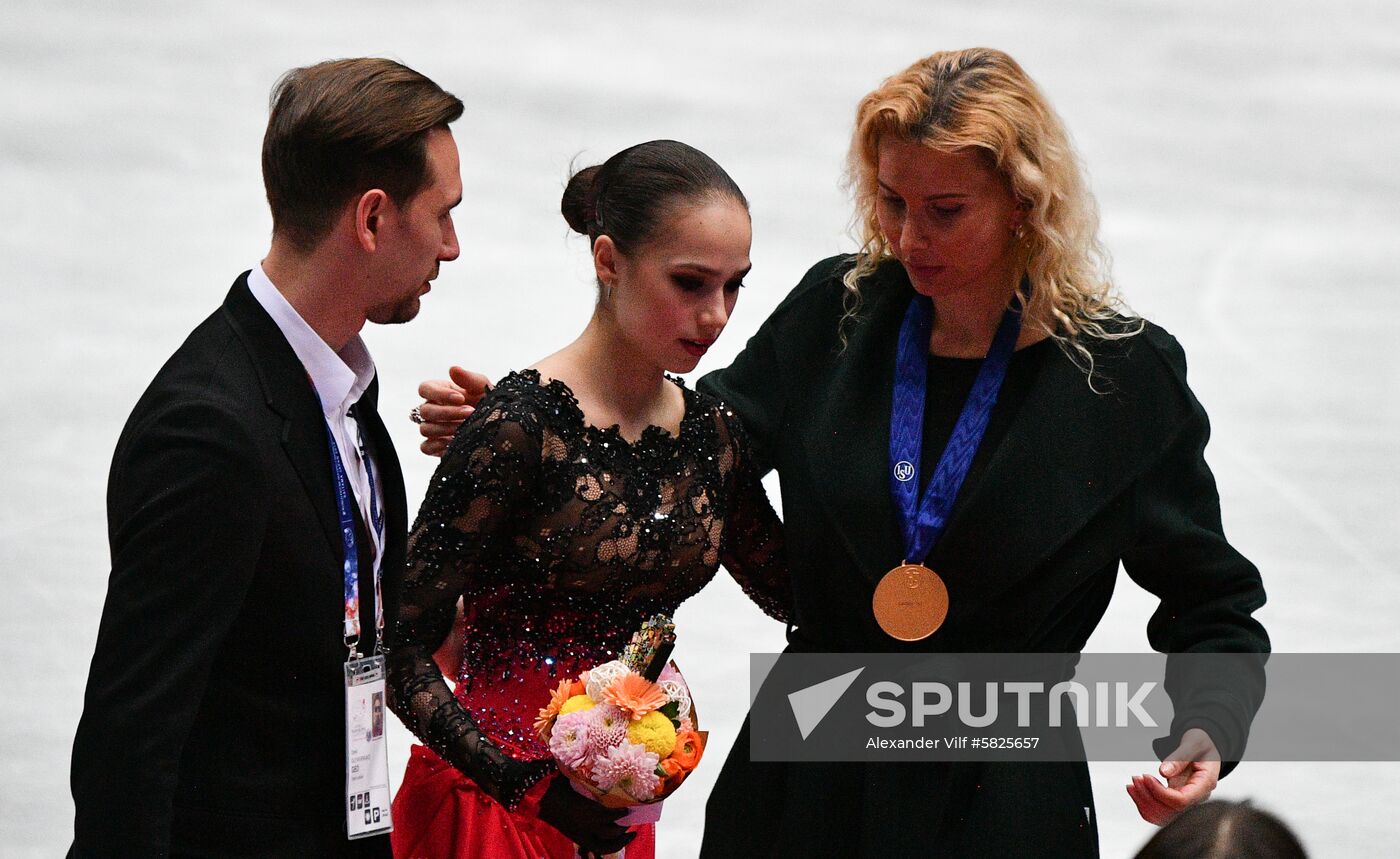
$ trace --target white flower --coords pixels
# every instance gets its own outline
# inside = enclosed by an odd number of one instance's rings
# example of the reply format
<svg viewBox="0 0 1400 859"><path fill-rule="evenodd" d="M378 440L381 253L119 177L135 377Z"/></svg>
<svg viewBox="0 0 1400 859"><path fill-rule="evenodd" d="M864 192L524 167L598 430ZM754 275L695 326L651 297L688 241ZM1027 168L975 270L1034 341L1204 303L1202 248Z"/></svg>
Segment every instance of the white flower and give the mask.
<svg viewBox="0 0 1400 859"><path fill-rule="evenodd" d="M588 696L595 701L603 701L603 690L615 680L632 672L620 660L614 660L595 667L588 672L588 678L585 683Z"/></svg>

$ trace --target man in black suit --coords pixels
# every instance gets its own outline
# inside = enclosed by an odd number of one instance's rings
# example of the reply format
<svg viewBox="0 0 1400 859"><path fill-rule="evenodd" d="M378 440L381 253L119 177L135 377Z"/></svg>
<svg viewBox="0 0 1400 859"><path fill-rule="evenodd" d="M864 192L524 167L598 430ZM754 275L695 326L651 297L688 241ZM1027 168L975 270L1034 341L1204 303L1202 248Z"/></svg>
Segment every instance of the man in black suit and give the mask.
<svg viewBox="0 0 1400 859"><path fill-rule="evenodd" d="M458 154L448 125L462 114L462 102L419 73L386 59L351 59L292 70L275 87L261 160L274 225L271 249L261 264L237 277L222 306L197 328L164 366L136 405L118 442L109 477L108 507L112 570L71 765L76 818L71 856L391 856L387 835L351 840L347 833L345 665L357 625L359 654L378 649L377 589L392 607L405 545L407 511L399 464L375 406L378 388L373 364L358 333L366 322L395 323L412 319L440 266L460 253L450 213L462 198ZM347 598L347 578L358 581L358 605ZM342 466L333 467L331 437Z"/></svg>

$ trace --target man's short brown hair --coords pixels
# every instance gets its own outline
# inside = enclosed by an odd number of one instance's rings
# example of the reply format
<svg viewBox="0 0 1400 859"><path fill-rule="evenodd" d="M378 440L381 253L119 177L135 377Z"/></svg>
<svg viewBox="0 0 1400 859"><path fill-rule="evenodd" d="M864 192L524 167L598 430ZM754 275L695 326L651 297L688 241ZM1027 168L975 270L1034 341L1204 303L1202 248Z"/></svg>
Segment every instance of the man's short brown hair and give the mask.
<svg viewBox="0 0 1400 859"><path fill-rule="evenodd" d="M273 219L273 234L287 239L303 250L310 250L329 232L339 211L349 200L375 187L384 190L398 205L405 205L430 182L426 157L426 136L433 128L444 128L463 113L463 103L425 76L397 62L378 58L354 58L329 61L287 72L272 89L270 115L262 151L263 178Z"/></svg>

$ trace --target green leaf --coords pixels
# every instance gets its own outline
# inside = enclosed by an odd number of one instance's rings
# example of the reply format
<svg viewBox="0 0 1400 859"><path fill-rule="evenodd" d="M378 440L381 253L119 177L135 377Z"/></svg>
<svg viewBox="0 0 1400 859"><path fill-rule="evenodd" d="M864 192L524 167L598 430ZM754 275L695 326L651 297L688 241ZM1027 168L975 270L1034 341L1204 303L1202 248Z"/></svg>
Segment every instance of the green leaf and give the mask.
<svg viewBox="0 0 1400 859"><path fill-rule="evenodd" d="M665 715L678 729L679 727L679 702L671 701L665 705L660 707L658 711Z"/></svg>

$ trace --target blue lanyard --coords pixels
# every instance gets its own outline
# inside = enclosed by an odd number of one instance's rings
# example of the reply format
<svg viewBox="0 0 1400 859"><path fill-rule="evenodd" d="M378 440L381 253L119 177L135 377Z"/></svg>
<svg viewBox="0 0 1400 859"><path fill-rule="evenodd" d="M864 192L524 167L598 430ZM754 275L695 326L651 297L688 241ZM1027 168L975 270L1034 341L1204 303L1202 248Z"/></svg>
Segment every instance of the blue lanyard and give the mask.
<svg viewBox="0 0 1400 859"><path fill-rule="evenodd" d="M901 521L907 564L922 564L945 529L956 498L982 440L1008 368L1020 332L1021 316L1019 301L1006 310L988 352L922 499L918 496L928 364L928 346L931 334L933 310L931 298L917 294L910 302L900 330L891 413L890 456L891 468L890 487Z"/></svg>
<svg viewBox="0 0 1400 859"><path fill-rule="evenodd" d="M345 611L344 620L344 638L352 658L358 658L357 646L361 630L359 615L359 560L355 530L355 515L352 503L348 477L329 423L326 423L335 481L340 528L343 539L345 553L343 566ZM369 478L369 504L372 523L382 541L383 525L377 502L377 491L372 464L361 447L362 458ZM373 575L376 610L376 650L381 646L384 621L380 571L375 569Z"/></svg>

